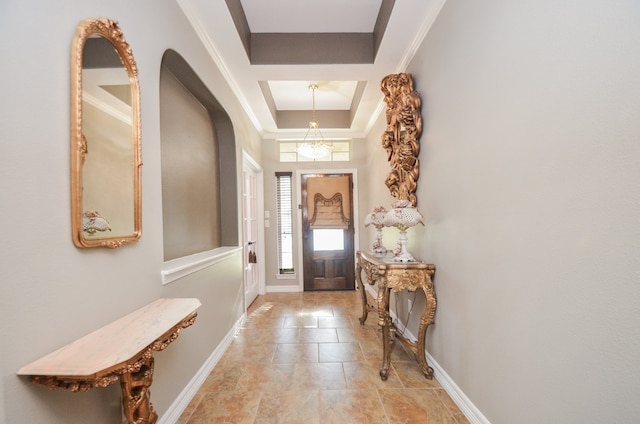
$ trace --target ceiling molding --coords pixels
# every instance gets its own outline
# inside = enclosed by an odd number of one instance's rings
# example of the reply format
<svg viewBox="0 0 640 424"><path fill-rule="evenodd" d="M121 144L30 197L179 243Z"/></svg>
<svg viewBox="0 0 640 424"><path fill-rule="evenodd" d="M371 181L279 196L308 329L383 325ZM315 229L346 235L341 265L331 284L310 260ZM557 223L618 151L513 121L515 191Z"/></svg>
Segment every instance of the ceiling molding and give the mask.
<svg viewBox="0 0 640 424"><path fill-rule="evenodd" d="M222 74L258 132L262 135L264 130L258 118L255 114L250 104L244 95L237 82L230 71L221 55L219 54L215 44L210 38L208 33L197 12L192 6L191 2L187 0L177 0L185 15L193 27L196 33L203 43L205 48L212 58Z"/></svg>
<svg viewBox="0 0 640 424"><path fill-rule="evenodd" d="M300 64L347 64L374 63L377 52L382 40L396 0L382 0L372 32L336 32L332 33L294 32L252 32L242 5L241 0L225 0L226 4L251 65Z"/></svg>
<svg viewBox="0 0 640 424"><path fill-rule="evenodd" d="M379 82L388 74L406 72L446 0L388 0L343 2L339 0L327 0L322 11L291 0L270 0L268 5L259 0L227 0L220 2L205 0L176 0L242 108L263 139L277 139L303 136L308 128L308 118L293 112L307 109L300 100L307 97L306 87L310 83L326 82L330 97L319 96L317 109L346 111L347 128L330 128L331 120L319 119L325 137L360 138L367 136L385 109ZM343 48L361 36L369 47L356 49L357 53ZM334 89L346 82L357 82L357 88L346 95ZM246 15L252 19L251 25L264 31L252 34ZM293 82L285 90L273 88L275 83L279 84ZM259 49L264 56L252 58L261 64L251 63L252 46L254 57ZM319 44L312 49L305 48L305 41ZM265 43L271 47L258 49L255 44ZM331 19L331 14L339 11L338 19ZM244 17L243 5L249 9ZM299 124L289 123L296 118ZM329 44L326 36L333 37ZM372 64L368 58L375 56Z"/></svg>
<svg viewBox="0 0 640 424"><path fill-rule="evenodd" d="M446 2L446 0L435 0L425 16L415 37L406 52L395 73L400 73L406 71L408 66L426 37L442 8ZM373 127L381 113L385 110L386 106L383 101L381 101L368 122L366 132L368 133Z"/></svg>
<svg viewBox="0 0 640 424"><path fill-rule="evenodd" d="M447 0L434 0L432 5L429 9L417 31L416 35L406 51L402 61L401 61L396 73L405 72L410 62L423 42L446 1Z"/></svg>

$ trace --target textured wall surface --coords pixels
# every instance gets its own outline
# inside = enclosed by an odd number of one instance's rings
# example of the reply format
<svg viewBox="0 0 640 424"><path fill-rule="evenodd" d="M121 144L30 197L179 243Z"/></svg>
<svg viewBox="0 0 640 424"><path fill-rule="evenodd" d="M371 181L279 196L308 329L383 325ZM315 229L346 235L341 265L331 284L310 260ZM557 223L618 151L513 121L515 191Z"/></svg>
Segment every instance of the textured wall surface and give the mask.
<svg viewBox="0 0 640 424"><path fill-rule="evenodd" d="M640 392L640 331L637 326L640 309L640 226L639 145L640 123L640 6L631 0L612 3L594 0L575 2L489 0L484 2L448 0L408 70L414 77L416 88L422 96L424 126L417 205L426 216L426 227L408 230L413 255L437 265L435 284L439 302L436 323L430 331L428 350L475 406L494 424L611 422L630 423L640 420L637 397ZM375 192L375 184L371 204L388 202L386 195ZM372 149L379 143L376 133L369 136ZM385 159L381 153L377 163L382 167Z"/></svg>
<svg viewBox="0 0 640 424"><path fill-rule="evenodd" d="M120 388L118 384L84 393L48 390L16 375L20 367L134 310L162 297L197 297L202 303L196 323L181 333L179 338L164 351L156 354L156 371L152 388L152 401L161 418L243 313L242 258L240 252L219 264L162 286L163 250L160 151L159 81L161 59L168 47L178 51L200 76L231 117L240 148L260 159L260 139L175 1L68 1L56 4L47 2L27 3L10 0L0 4L0 51L4 58L0 67L0 111L1 169L0 192L2 288L0 299L0 350L2 377L0 384L0 422L16 424L37 423L79 423L112 424L121 420ZM89 17L105 17L118 21L133 51L139 71L141 96L142 148L142 236L139 242L116 249L78 249L72 244L71 235L69 159L70 155L70 70L71 42L77 23Z"/></svg>

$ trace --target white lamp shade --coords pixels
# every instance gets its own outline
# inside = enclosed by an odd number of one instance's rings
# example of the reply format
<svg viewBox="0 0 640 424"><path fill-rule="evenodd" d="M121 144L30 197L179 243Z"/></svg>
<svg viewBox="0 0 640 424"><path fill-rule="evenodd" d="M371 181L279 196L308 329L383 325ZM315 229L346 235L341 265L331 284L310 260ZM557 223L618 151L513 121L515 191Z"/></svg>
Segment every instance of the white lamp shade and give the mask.
<svg viewBox="0 0 640 424"><path fill-rule="evenodd" d="M381 227L385 225L384 223L385 217L387 213L386 209L383 207L377 207L374 211L370 213L365 217L364 224L366 226L372 225L377 228Z"/></svg>
<svg viewBox="0 0 640 424"><path fill-rule="evenodd" d="M424 225L422 214L413 206L409 205L404 207L396 207L387 212L384 219L384 226L394 226L402 230L420 224Z"/></svg>

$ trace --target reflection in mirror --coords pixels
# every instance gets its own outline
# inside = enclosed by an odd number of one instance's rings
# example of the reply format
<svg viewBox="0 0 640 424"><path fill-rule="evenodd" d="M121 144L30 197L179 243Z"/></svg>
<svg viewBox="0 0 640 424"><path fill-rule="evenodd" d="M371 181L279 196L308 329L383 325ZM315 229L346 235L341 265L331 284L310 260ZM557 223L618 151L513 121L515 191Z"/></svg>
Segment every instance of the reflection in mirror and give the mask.
<svg viewBox="0 0 640 424"><path fill-rule="evenodd" d="M141 236L141 222L139 102L139 89L136 66L129 46L126 42L117 22L102 18L85 20L78 26L74 40L72 56L72 135L71 139L72 157L71 167L72 189L72 227L74 244L79 247L107 247L114 248L136 241Z"/></svg>

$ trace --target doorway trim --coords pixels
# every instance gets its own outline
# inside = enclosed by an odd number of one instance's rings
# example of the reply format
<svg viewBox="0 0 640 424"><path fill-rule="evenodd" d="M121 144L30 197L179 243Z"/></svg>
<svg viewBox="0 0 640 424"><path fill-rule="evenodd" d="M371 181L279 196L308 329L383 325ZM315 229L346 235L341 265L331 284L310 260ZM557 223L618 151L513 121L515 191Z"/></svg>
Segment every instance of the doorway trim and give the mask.
<svg viewBox="0 0 640 424"><path fill-rule="evenodd" d="M348 174L352 174L353 189L354 247L354 264L355 262L355 253L358 249L359 243L359 229L358 196L358 180L357 169L350 168L346 169L339 168L337 169L300 169L295 171L296 179L296 193L297 205L294 206L296 210L297 256L297 269L301 271L297 274L298 286L298 292L304 292L303 257L303 252L301 208L301 187L302 175L307 174L334 174L339 173Z"/></svg>
<svg viewBox="0 0 640 424"><path fill-rule="evenodd" d="M265 251L264 200L264 173L262 167L252 158L250 154L243 149L242 152L242 169L249 168L255 172L256 176L256 209L257 230L258 238L256 248L256 255L258 259L257 265L258 267L258 294L263 296L266 292L265 283ZM246 289L246 282L243 270L243 302L244 304L244 292ZM242 243L244 243L244 226L242 228ZM249 306L245 304L245 313ZM243 263L243 269L244 271L244 261ZM243 203L242 208L245 208Z"/></svg>

